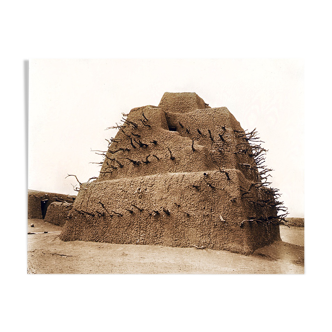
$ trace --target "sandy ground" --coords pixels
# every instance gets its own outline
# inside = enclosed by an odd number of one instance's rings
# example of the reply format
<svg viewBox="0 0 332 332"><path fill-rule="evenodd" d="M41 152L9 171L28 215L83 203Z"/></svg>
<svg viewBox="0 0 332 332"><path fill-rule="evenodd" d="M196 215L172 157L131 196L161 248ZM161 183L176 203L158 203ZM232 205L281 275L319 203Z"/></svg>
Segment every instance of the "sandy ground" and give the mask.
<svg viewBox="0 0 332 332"><path fill-rule="evenodd" d="M179 248L143 245L126 245L77 241L63 242L58 238L62 228L46 222L41 219L28 219L27 268L29 274L124 274L156 274L160 273L175 274L183 273L190 274L304 274L304 227L291 227L281 226L281 241L257 250L251 255L247 256L224 251L206 249L202 250L194 248ZM34 227L29 226L34 223Z"/></svg>

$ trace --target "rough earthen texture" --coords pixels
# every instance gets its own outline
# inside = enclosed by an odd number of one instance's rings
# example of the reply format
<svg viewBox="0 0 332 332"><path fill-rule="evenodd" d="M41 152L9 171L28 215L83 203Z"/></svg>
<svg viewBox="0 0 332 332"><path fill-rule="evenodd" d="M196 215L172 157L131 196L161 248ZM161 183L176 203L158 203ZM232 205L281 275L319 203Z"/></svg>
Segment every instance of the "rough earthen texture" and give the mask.
<svg viewBox="0 0 332 332"><path fill-rule="evenodd" d="M41 205L44 200L46 205L45 208L47 209L52 202L61 202L65 201L69 203L73 203L76 197L75 195L69 195L54 193L40 191L32 190L28 189L28 219L41 219L43 218Z"/></svg>
<svg viewBox="0 0 332 332"><path fill-rule="evenodd" d="M72 203L64 202L54 202L49 205L49 206L46 213L45 220L47 222L51 223L55 225L62 226L66 223L68 215L68 214L72 208L73 204Z"/></svg>
<svg viewBox="0 0 332 332"><path fill-rule="evenodd" d="M65 241L74 240L97 241L115 243L150 244L184 247L194 246L228 250L247 254L280 238L278 225L271 222L248 222L248 220L258 219L262 216L272 219L277 215L276 209L273 205L268 207L251 203L263 200L274 200L271 189L254 185L260 182L260 176L251 153L250 144L238 133L243 133L243 129L226 107L211 108L199 97L194 93L165 93L158 107L148 106L132 109L115 138L109 146L98 179L82 186L60 238ZM245 148L249 153L241 153Z"/></svg>

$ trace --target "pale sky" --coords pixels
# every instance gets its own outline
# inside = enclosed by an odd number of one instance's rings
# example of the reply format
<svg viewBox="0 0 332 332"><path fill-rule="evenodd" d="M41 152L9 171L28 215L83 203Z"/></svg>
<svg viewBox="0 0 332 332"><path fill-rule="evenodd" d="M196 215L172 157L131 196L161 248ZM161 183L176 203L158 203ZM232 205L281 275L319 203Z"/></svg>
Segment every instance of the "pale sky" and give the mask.
<svg viewBox="0 0 332 332"><path fill-rule="evenodd" d="M100 168L90 162L100 161L101 157L94 154L91 149L104 150L108 147L105 139L115 135L117 131L104 129L120 121L122 112L127 113L134 107L149 105L157 106L164 92L195 92L212 107L227 107L240 123L243 128L251 130L257 128L267 150L267 166L272 169L272 186L280 189L283 201L288 208L291 217L304 217L304 64L302 60L252 59L167 59L163 60L147 59L106 59L104 60L29 60L29 115L28 188L32 189L58 193L75 194L72 185L77 184L74 178L64 178L69 174L76 174L81 182L87 181L90 177L98 176Z"/></svg>

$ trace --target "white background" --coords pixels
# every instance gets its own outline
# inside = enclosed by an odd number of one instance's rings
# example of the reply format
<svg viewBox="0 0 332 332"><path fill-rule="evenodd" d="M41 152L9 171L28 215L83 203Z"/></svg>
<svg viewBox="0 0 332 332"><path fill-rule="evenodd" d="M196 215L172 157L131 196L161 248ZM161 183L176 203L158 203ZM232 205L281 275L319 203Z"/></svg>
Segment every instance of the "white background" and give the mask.
<svg viewBox="0 0 332 332"><path fill-rule="evenodd" d="M121 113L128 113L134 107L151 104L157 106L164 92L195 92L213 107L227 106L244 128L252 130L256 127L268 150L267 159L267 166L273 169L272 186L280 189L285 204L289 209L290 217L304 217L304 64L302 59L158 59L50 60L29 60L29 189L70 194L74 194L73 187L77 183L74 178L66 178L67 174L76 174L81 182L85 182L91 177L99 175L100 166L90 163L102 160L90 150L107 150L107 143L104 139L115 135L116 131L105 131L105 128L120 123Z"/></svg>

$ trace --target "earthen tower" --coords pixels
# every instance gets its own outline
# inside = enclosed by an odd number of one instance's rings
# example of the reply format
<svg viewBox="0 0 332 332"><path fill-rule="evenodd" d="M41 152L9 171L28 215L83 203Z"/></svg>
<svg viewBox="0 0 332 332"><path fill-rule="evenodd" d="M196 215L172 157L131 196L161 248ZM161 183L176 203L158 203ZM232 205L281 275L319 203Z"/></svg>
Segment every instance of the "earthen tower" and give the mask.
<svg viewBox="0 0 332 332"><path fill-rule="evenodd" d="M165 93L157 107L151 105L132 109L121 125L115 138L110 140L108 148L104 153L104 159L99 177L94 181L82 185L61 235L61 239L66 241L73 240L96 241L126 244L139 244L220 249L247 254L260 247L280 239L275 191L264 185L257 158L264 149L249 144L250 135L243 130L237 120L225 107L211 108L195 93Z"/></svg>

